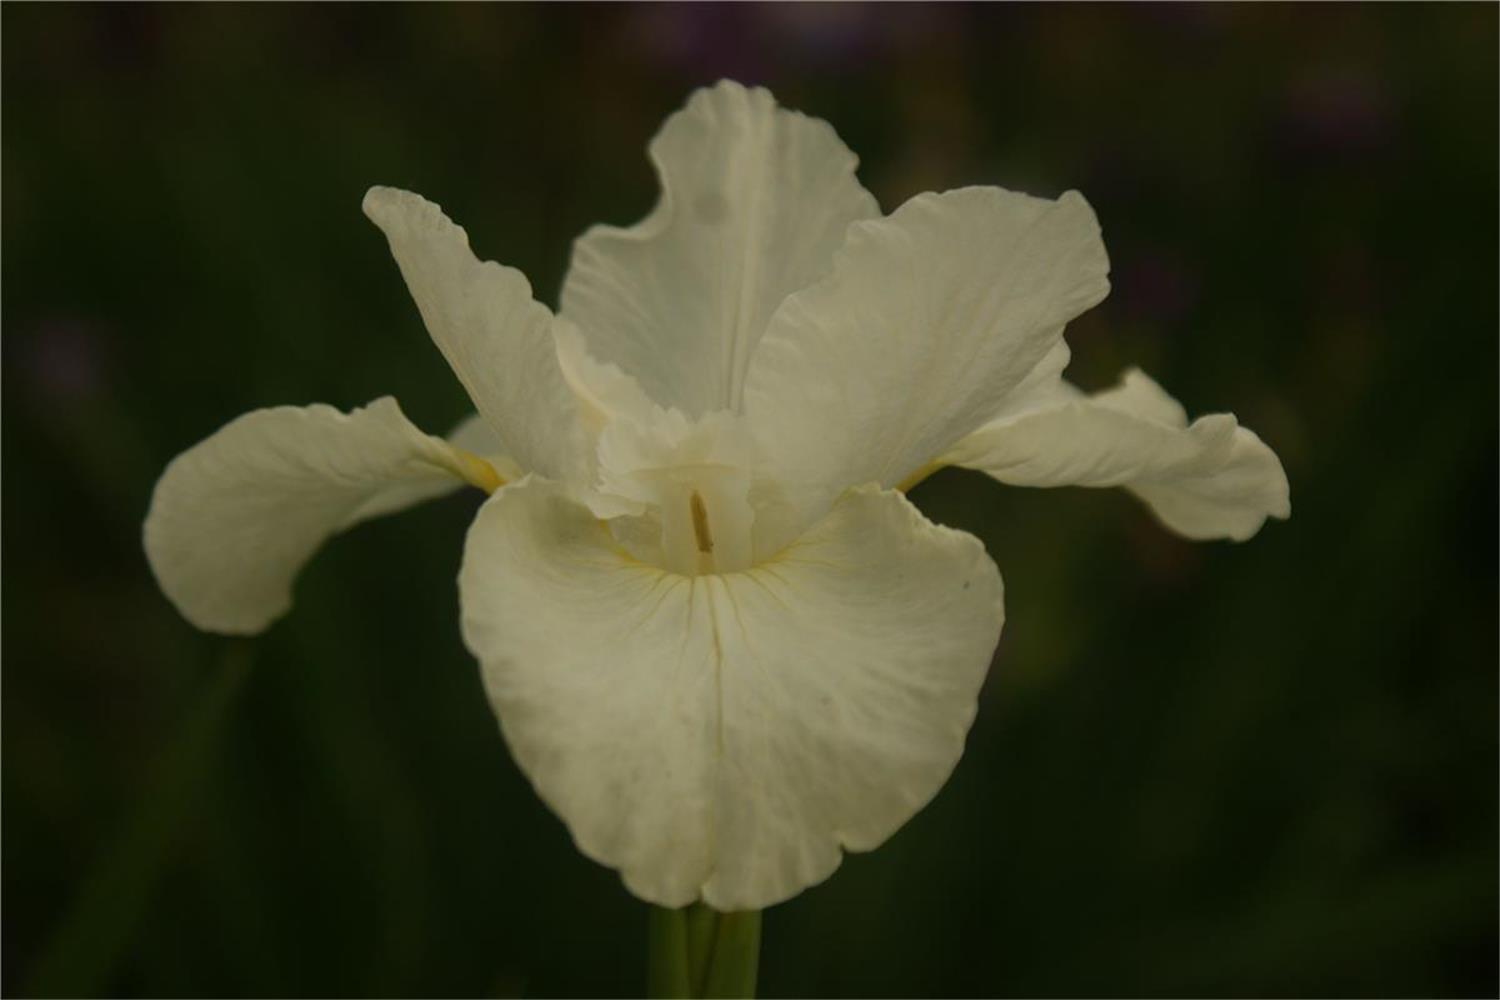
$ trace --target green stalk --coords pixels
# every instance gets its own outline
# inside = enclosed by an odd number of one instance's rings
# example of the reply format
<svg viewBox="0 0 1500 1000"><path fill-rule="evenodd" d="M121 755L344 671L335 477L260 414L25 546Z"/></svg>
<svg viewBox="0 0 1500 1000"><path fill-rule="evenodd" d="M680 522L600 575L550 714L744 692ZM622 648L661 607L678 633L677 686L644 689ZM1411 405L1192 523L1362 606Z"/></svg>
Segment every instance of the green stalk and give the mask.
<svg viewBox="0 0 1500 1000"><path fill-rule="evenodd" d="M652 906L649 913L648 934L648 997L676 1000L693 996L688 956L688 940L685 911Z"/></svg>
<svg viewBox="0 0 1500 1000"><path fill-rule="evenodd" d="M755 997L760 937L760 911L721 913L699 902L683 909L651 908L649 920L648 996L655 998L751 998Z"/></svg>

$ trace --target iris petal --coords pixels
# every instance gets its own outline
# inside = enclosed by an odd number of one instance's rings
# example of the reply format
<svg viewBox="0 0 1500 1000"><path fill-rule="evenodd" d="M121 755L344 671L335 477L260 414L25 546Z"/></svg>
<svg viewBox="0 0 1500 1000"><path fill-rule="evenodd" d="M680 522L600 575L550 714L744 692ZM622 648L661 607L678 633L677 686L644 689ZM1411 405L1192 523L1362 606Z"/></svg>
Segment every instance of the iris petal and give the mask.
<svg viewBox="0 0 1500 1000"><path fill-rule="evenodd" d="M395 400L387 396L346 415L327 405L268 408L244 415L172 460L156 485L144 527L145 552L162 589L189 621L207 631L249 635L263 630L290 607L292 584L298 572L328 537L359 522L456 490L469 476L471 458L440 439L422 433L405 418ZM511 464L494 456L503 469Z"/></svg>
<svg viewBox="0 0 1500 1000"><path fill-rule="evenodd" d="M716 409L737 409L745 373L770 316L786 296L825 275L850 223L878 215L878 205L853 175L857 160L826 122L779 108L769 92L726 81L693 94L683 110L670 116L648 149L661 184L661 197L653 212L633 228L594 226L577 241L561 297L561 314L581 328L595 357L635 377L657 403L696 416Z"/></svg>
<svg viewBox="0 0 1500 1000"><path fill-rule="evenodd" d="M485 686L515 758L586 855L619 870L633 893L661 905L680 906L700 897L719 910L758 909L783 900L830 875L846 850L869 850L882 843L938 792L959 758L1003 619L1000 577L976 538L928 523L901 495L872 489L851 491L804 538L769 562L742 573L686 577L641 564L619 550L608 530L555 484L532 478L498 492L482 509L469 535L460 580L465 640L482 664Z"/></svg>
<svg viewBox="0 0 1500 1000"><path fill-rule="evenodd" d="M1181 406L1144 373L1131 369L1116 388L1088 397L1063 383L1064 393L1032 410L997 420L959 442L946 458L948 463L979 469L1005 483L1028 486L1124 486L1143 499L1169 528L1191 539L1249 539L1269 517L1286 518L1290 513L1288 482L1279 460L1265 443L1230 414L1205 415L1190 424Z"/></svg>

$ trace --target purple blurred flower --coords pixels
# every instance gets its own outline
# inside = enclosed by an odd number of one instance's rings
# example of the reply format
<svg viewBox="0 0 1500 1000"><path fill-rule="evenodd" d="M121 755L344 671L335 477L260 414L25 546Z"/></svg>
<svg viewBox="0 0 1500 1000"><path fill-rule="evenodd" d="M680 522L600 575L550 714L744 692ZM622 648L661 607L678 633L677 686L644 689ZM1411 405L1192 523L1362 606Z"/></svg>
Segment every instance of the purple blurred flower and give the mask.
<svg viewBox="0 0 1500 1000"><path fill-rule="evenodd" d="M72 316L56 316L43 321L25 340L23 368L37 392L50 402L71 402L86 399L97 394L102 389L104 373L104 343L98 327L88 321Z"/></svg>
<svg viewBox="0 0 1500 1000"><path fill-rule="evenodd" d="M1293 151L1323 156L1370 152L1388 145L1395 130L1395 111L1390 94L1375 75L1362 68L1323 66L1315 68L1291 84L1286 95L1283 121L1286 141Z"/></svg>
<svg viewBox="0 0 1500 1000"><path fill-rule="evenodd" d="M790 4L689 4L645 4L633 7L622 28L632 42L646 52L650 61L669 64L696 77L730 76L748 82L765 81L784 66L830 67L849 66L916 43L950 28L965 11L946 5Z"/></svg>
<svg viewBox="0 0 1500 1000"><path fill-rule="evenodd" d="M1115 285L1121 310L1131 317L1164 325L1177 321L1191 308L1196 298L1197 283L1190 269L1178 255L1169 250L1140 248L1128 256L1116 267Z"/></svg>

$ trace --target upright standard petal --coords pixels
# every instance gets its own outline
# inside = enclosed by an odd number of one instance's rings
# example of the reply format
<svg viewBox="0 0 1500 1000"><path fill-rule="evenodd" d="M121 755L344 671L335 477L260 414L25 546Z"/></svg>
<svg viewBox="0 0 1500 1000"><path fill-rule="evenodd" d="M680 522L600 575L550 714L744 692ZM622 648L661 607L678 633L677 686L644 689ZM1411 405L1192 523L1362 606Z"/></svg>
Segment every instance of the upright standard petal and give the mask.
<svg viewBox="0 0 1500 1000"><path fill-rule="evenodd" d="M436 205L410 192L375 186L364 197L364 213L383 230L430 335L501 442L503 450L527 470L558 478L578 478L589 461L575 402L559 366L549 309L533 300L530 285L520 271L475 258L464 230L452 222Z"/></svg>
<svg viewBox="0 0 1500 1000"><path fill-rule="evenodd" d="M661 184L660 200L648 218L630 229L596 226L578 239L561 297L561 313L579 325L596 357L636 377L655 401L695 416L715 409L738 409L746 367L772 313L787 295L824 276L851 222L879 215L878 205L854 177L857 160L826 122L777 107L771 93L726 81L695 93L684 109L670 117L648 147Z"/></svg>
<svg viewBox="0 0 1500 1000"><path fill-rule="evenodd" d="M156 486L143 530L147 558L165 594L189 621L205 631L251 635L264 629L290 607L292 580L327 537L357 522L446 492L466 481L492 488L497 484L491 465L415 428L402 413L394 398L385 397L346 415L327 405L263 409L240 417L171 461Z"/></svg>
<svg viewBox="0 0 1500 1000"><path fill-rule="evenodd" d="M1054 202L990 187L916 196L886 219L855 224L827 279L789 298L775 314L751 367L746 388L746 411L766 451L792 488L826 495L848 484L897 485L1003 410L1009 395L1059 368L1067 353L1058 346L1065 323L1101 300L1108 291L1108 262L1093 211L1075 191Z"/></svg>
<svg viewBox="0 0 1500 1000"><path fill-rule="evenodd" d="M825 519L775 559L746 572L686 578L641 564L618 549L607 528L552 484L532 478L502 490L484 506L470 531L460 578L464 636L482 665L484 682L511 750L545 801L565 821L583 853L619 870L633 893L661 905L680 906L699 898L722 911L763 908L831 875L845 850L867 850L879 845L937 793L959 758L1003 620L1000 575L974 537L929 523L899 494L868 489L848 492Z"/></svg>
<svg viewBox="0 0 1500 1000"><path fill-rule="evenodd" d="M613 421L624 420L640 424L648 424L657 419L662 408L647 395L637 380L612 363L598 361L590 352L588 343L579 330L566 318L558 317L555 329L558 357L564 377L575 397L581 421L589 434L595 438Z"/></svg>
<svg viewBox="0 0 1500 1000"><path fill-rule="evenodd" d="M1087 398L1072 389L1073 399L995 421L956 444L944 462L979 469L1008 484L1031 486L1125 486L1142 498L1169 528L1189 538L1246 540L1258 531L1267 517L1286 518L1290 514L1288 482L1278 458L1263 441L1229 414L1206 415L1190 424L1182 407L1143 372L1128 370L1118 387Z"/></svg>

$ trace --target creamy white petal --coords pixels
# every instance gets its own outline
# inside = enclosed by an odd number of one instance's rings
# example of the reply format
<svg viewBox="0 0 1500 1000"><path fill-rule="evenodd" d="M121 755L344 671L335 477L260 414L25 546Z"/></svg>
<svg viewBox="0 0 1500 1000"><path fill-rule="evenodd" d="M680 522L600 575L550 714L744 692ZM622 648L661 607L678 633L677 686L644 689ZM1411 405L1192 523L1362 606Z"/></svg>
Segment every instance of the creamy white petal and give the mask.
<svg viewBox="0 0 1500 1000"><path fill-rule="evenodd" d="M634 376L657 402L696 415L715 409L737 409L746 367L773 311L787 295L824 276L850 222L879 215L878 205L854 177L857 160L826 122L777 107L771 93L727 81L694 93L683 110L669 117L648 150L659 177L662 195L653 212L633 228L593 227L577 241L561 298L561 313L580 326L595 356Z"/></svg>
<svg viewBox="0 0 1500 1000"><path fill-rule="evenodd" d="M385 397L346 415L327 405L270 408L247 413L172 460L156 485L143 530L147 558L165 594L190 622L206 631L250 635L263 630L290 607L292 580L327 537L358 521L442 493L476 475L473 459L411 425L393 398Z"/></svg>
<svg viewBox="0 0 1500 1000"><path fill-rule="evenodd" d="M622 420L647 426L659 418L663 409L647 395L635 378L625 373L616 365L598 360L591 353L587 342L580 331L567 319L559 317L554 328L558 356L564 377L576 399L580 418L588 432L596 438L613 421Z"/></svg>
<svg viewBox="0 0 1500 1000"><path fill-rule="evenodd" d="M463 487L467 482L448 475L435 477L392 480L373 494L353 512L343 526L348 527L359 522L401 511L422 502L444 496ZM460 452L460 458L466 454L482 460L488 464L500 482L512 482L521 478L525 473L515 461L502 453L499 439L481 415L474 414L459 423L446 437L446 441ZM491 488L486 482L483 488ZM480 485L476 482L467 485Z"/></svg>
<svg viewBox="0 0 1500 1000"><path fill-rule="evenodd" d="M447 218L438 206L413 193L376 186L364 197L364 213L383 230L429 333L502 444L502 450L528 470L554 477L575 479L586 473L589 453L578 419L577 407L560 369L553 337L551 312L532 298L530 284L520 271L474 257L465 231Z"/></svg>
<svg viewBox="0 0 1500 1000"><path fill-rule="evenodd" d="M499 437L482 416L476 413L461 420L447 435L447 439L450 444L476 455L486 458L503 455L503 446Z"/></svg>
<svg viewBox="0 0 1500 1000"><path fill-rule="evenodd" d="M1030 390L1067 357L1058 346L1065 323L1102 299L1108 291L1108 263L1093 211L1075 191L1054 202L985 186L914 197L886 219L854 224L827 280L790 297L775 314L751 367L746 387L746 409L766 454L774 457L791 489L827 494L852 483L895 486L1002 411L1017 389Z"/></svg>
<svg viewBox="0 0 1500 1000"><path fill-rule="evenodd" d="M872 850L936 795L958 761L1003 619L1000 577L976 538L931 524L899 494L868 489L846 493L829 515L774 560L746 572L685 578L632 560L615 545L607 528L553 484L530 478L495 493L471 527L460 582L465 640L482 664L484 682L512 752L545 801L565 821L583 853L620 871L633 893L661 905L680 906L700 897L721 911L769 907L830 875L846 850Z"/></svg>
<svg viewBox="0 0 1500 1000"><path fill-rule="evenodd" d="M1184 409L1143 372L1131 369L1116 388L1087 398L1073 389L1074 399L993 422L963 440L946 456L946 463L979 469L1006 483L1030 486L1126 486L1143 499L1169 528L1192 539L1246 539L1254 535L1268 517L1286 518L1290 513L1288 480L1274 452L1230 414L1209 414L1189 424Z"/></svg>
<svg viewBox="0 0 1500 1000"><path fill-rule="evenodd" d="M1068 401L1078 395L1078 390L1063 380L1062 373L1071 360L1071 351L1066 341L1060 337L1053 347L1027 376L1007 395L988 423L1035 409Z"/></svg>
<svg viewBox="0 0 1500 1000"><path fill-rule="evenodd" d="M637 558L682 573L738 571L753 562L754 511L750 503L754 444L741 417L719 410L692 421L679 411L658 411L653 421L643 424L623 419L612 422L598 438L598 491L587 499L588 506L599 517L631 516L630 522L611 521L617 539Z"/></svg>

